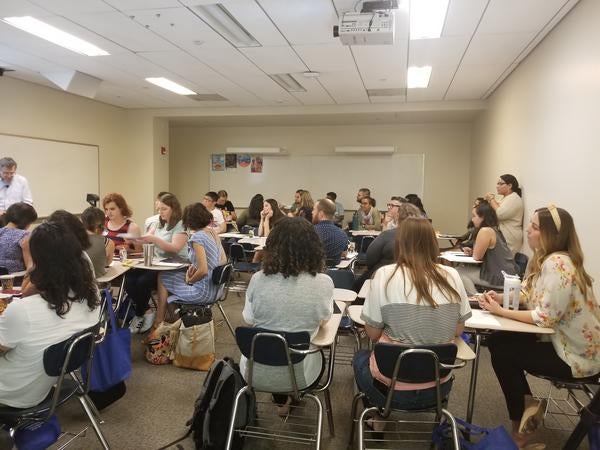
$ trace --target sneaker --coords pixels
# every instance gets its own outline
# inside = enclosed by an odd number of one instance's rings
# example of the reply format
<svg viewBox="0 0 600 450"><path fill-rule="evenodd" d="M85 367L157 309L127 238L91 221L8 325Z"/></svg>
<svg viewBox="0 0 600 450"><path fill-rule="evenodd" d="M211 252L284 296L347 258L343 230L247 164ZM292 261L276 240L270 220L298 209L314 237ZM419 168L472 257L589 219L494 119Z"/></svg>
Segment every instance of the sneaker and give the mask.
<svg viewBox="0 0 600 450"><path fill-rule="evenodd" d="M134 316L130 323L129 327L132 334L135 334L139 333L144 321L144 318L139 316Z"/></svg>
<svg viewBox="0 0 600 450"><path fill-rule="evenodd" d="M152 326L154 322L156 315L157 314L153 311L149 311L144 314L144 315L142 319L142 323L140 327L139 333L144 333L149 330Z"/></svg>

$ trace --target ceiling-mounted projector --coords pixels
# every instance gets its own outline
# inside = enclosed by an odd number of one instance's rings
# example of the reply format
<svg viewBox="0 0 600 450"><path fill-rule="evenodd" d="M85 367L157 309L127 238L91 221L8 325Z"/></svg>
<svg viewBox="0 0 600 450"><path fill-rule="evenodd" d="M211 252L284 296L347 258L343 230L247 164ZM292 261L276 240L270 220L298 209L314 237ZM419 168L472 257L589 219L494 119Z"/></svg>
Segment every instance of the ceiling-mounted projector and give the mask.
<svg viewBox="0 0 600 450"><path fill-rule="evenodd" d="M333 27L333 37L339 37L342 44L347 45L392 45L394 42L394 10L386 10L384 11L360 12L350 12L343 14L338 25Z"/></svg>

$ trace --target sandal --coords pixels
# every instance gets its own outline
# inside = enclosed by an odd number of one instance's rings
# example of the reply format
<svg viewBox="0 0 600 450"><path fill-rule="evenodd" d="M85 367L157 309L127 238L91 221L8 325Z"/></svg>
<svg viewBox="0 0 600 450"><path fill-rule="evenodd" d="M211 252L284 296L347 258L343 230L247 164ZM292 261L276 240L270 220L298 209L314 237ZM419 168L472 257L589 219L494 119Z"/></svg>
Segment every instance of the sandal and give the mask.
<svg viewBox="0 0 600 450"><path fill-rule="evenodd" d="M547 399L541 399L537 400L534 400L524 411L519 427L518 432L522 434L530 434L537 430L543 422L544 414L547 407Z"/></svg>
<svg viewBox="0 0 600 450"><path fill-rule="evenodd" d="M379 441L384 440L384 434L383 430L385 429L385 422L379 421L374 418L370 418L365 421L364 425L365 431L369 433L370 438L373 440L377 440Z"/></svg>

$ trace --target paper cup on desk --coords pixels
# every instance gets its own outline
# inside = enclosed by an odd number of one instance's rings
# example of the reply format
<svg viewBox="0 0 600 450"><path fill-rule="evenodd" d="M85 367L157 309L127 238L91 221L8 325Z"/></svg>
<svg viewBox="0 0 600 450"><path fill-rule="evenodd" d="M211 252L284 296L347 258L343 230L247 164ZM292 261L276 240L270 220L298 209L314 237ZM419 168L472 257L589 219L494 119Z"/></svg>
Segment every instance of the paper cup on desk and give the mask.
<svg viewBox="0 0 600 450"><path fill-rule="evenodd" d="M518 310L519 308L520 295L521 281L518 276L505 275L504 279L503 298L503 307L508 310L511 305L514 310Z"/></svg>
<svg viewBox="0 0 600 450"><path fill-rule="evenodd" d="M152 266L152 263L154 255L154 244L150 243L147 243L143 244L143 257L144 265L147 266Z"/></svg>

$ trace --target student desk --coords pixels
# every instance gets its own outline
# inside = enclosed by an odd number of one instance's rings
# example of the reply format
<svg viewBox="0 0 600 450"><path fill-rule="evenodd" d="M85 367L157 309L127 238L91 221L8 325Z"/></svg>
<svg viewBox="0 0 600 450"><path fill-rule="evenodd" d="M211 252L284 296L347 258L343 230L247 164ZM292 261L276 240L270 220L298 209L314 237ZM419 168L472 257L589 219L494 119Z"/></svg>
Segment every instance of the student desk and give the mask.
<svg viewBox="0 0 600 450"><path fill-rule="evenodd" d="M482 264L483 261L479 260L476 260L471 256L466 255L463 251L448 251L440 254L440 258L445 260L449 262L463 264Z"/></svg>
<svg viewBox="0 0 600 450"><path fill-rule="evenodd" d="M103 284L105 283L110 284L114 280L121 277L119 288L119 293L117 299L116 305L114 307L115 311L119 309L121 305L124 295L124 288L125 278L124 274L129 270L137 263L133 262L130 264L124 264L119 261L113 261L107 269L105 274L95 279L98 284Z"/></svg>
<svg viewBox="0 0 600 450"><path fill-rule="evenodd" d="M27 272L25 271L21 271L19 272L15 272L8 274L4 275L0 275L0 280L7 279L12 279L16 278L23 277L25 276Z"/></svg>
<svg viewBox="0 0 600 450"><path fill-rule="evenodd" d="M358 298L365 299L368 297L370 289L370 284L371 280L369 279L370 280L365 280L357 296Z"/></svg>
<svg viewBox="0 0 600 450"><path fill-rule="evenodd" d="M339 288L334 288L334 290L333 297L334 301L339 301L348 303L352 303L355 299L356 301L357 296L356 292L355 292L351 290Z"/></svg>
<svg viewBox="0 0 600 450"><path fill-rule="evenodd" d="M533 324L529 324L506 318L493 315L489 312L476 309L472 309L472 317L465 322L465 328L473 330L475 337L474 349L475 357L472 366L468 400L466 421L471 423L474 409L475 395L482 333L493 331L504 331L528 333L543 334L554 334L554 330L550 328L543 328Z"/></svg>
<svg viewBox="0 0 600 450"><path fill-rule="evenodd" d="M244 234L237 232L226 232L224 233L220 233L218 236L223 239L226 238L233 238L240 239L245 238L250 236L248 234Z"/></svg>
<svg viewBox="0 0 600 450"><path fill-rule="evenodd" d="M473 351L464 341L460 336L457 336L454 341L457 346L457 358L464 361L468 361L475 360L476 355ZM348 307L348 315L354 323L364 326L364 321L360 318L363 306L361 305L352 305Z"/></svg>
<svg viewBox="0 0 600 450"><path fill-rule="evenodd" d="M377 236L382 233L380 232L382 231L370 230L350 230L350 234L353 236Z"/></svg>

